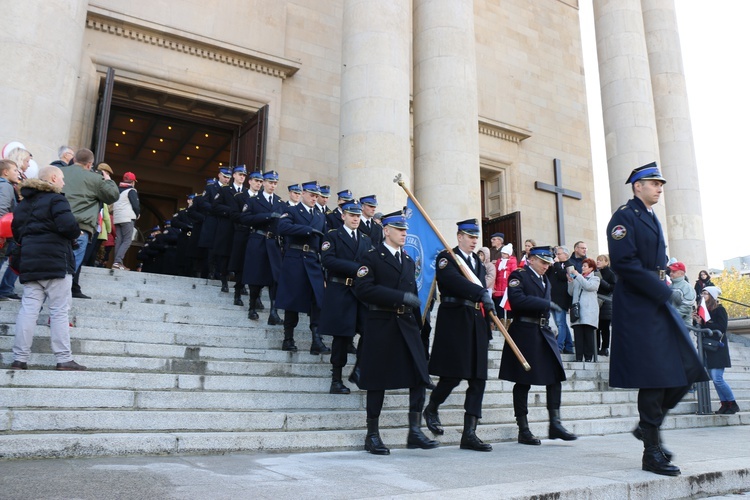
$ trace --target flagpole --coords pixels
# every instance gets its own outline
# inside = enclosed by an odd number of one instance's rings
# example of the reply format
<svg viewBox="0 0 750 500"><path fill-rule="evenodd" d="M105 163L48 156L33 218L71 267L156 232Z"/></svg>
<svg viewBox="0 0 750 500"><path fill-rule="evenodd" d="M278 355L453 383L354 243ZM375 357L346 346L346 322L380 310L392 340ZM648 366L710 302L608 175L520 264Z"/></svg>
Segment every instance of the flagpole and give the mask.
<svg viewBox="0 0 750 500"><path fill-rule="evenodd" d="M394 178L394 182L398 184L405 192L415 205L451 256L456 262L459 268L467 279L473 282L476 282L476 276L469 270L467 266L463 265L463 261L456 256L451 247L446 241L418 201L405 184L400 173ZM496 315L491 311L487 311L493 322L504 337L506 343L511 349L523 367L525 371L530 371L531 367L509 334Z"/></svg>

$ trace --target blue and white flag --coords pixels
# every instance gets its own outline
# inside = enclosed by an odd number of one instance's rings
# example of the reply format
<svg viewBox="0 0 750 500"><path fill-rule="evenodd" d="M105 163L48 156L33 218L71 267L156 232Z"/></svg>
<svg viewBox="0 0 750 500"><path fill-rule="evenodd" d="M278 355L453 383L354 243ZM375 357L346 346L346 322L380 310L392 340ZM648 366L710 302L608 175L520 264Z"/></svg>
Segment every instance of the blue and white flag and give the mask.
<svg viewBox="0 0 750 500"><path fill-rule="evenodd" d="M419 296L424 311L428 309L436 278L436 257L445 248L441 243L440 239L411 199L408 197L405 215L409 225L404 250L415 261L416 267L415 275Z"/></svg>

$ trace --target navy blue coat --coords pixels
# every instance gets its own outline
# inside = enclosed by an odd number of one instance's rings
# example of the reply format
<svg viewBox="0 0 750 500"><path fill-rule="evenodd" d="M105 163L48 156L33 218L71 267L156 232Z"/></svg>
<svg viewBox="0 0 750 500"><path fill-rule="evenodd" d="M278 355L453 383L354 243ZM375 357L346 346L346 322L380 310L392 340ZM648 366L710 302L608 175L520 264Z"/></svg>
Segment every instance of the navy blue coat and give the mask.
<svg viewBox="0 0 750 500"><path fill-rule="evenodd" d="M324 277L319 254L322 237L312 233L313 229L323 232L325 228L325 216L319 211L308 212L305 204L301 203L295 206L287 206L278 221L278 232L284 239L285 246L281 272L278 282L278 288L276 306L281 309L306 313L310 313L313 300L317 303L318 307L323 303L324 285ZM305 251L294 247L307 245L310 251Z"/></svg>
<svg viewBox="0 0 750 500"><path fill-rule="evenodd" d="M667 269L666 247L660 223L656 217L651 217L642 201L634 197L614 213L607 227L607 234L611 267L619 278L613 294L612 337L610 364L610 386L622 388L660 388L683 387L708 378L685 326L675 308L668 303L672 291L658 276L658 271Z"/></svg>
<svg viewBox="0 0 750 500"><path fill-rule="evenodd" d="M448 302L441 302L438 310L435 331L435 336L429 364L429 374L447 377L466 379L487 379L488 361L489 330L487 320L483 315L481 310L461 304ZM441 298L449 297L479 303L486 288L470 281L463 275L454 259L445 249L436 257L436 276ZM479 260L478 255L473 253L475 266L472 270L481 282L485 282L486 269ZM463 258L456 246L454 253L459 258ZM470 263L466 265L471 269Z"/></svg>
<svg viewBox="0 0 750 500"><path fill-rule="evenodd" d="M326 224L327 230L337 229L344 225L342 217L342 212L340 206L331 211L326 214Z"/></svg>
<svg viewBox="0 0 750 500"><path fill-rule="evenodd" d="M357 230L357 242L354 241L345 227L341 225L338 229L329 231L323 240L321 253L323 266L327 274L327 280L318 328L318 332L323 335L352 337L357 333L363 334L367 310L367 306L355 297L353 285L363 257L372 247L370 238ZM351 279L351 286L331 279Z"/></svg>
<svg viewBox="0 0 750 500"><path fill-rule="evenodd" d="M217 220L212 209L212 204L215 197L217 197L220 188L218 182L208 183L201 197L195 197L194 204L199 212L204 215L204 218L199 237L198 247L210 249L213 245L216 230Z"/></svg>
<svg viewBox="0 0 750 500"><path fill-rule="evenodd" d="M358 386L364 390L384 390L425 386L429 383L426 354L420 337L421 315L419 308L405 307L403 315L395 312L369 310L366 323L363 346L359 357L360 375ZM382 244L365 254L355 282L355 292L361 301L383 307L396 308L403 305L404 292L417 293L414 261L404 252L402 259L403 264L399 264L389 250Z"/></svg>
<svg viewBox="0 0 750 500"><path fill-rule="evenodd" d="M245 249L242 282L252 286L269 286L277 282L281 273L282 254L278 241L278 218L274 217L274 214L280 215L288 206L275 193L272 197L273 203L269 203L264 195L259 194L244 204L236 220L240 224L250 227ZM261 230L264 234L257 233Z"/></svg>
<svg viewBox="0 0 750 500"><path fill-rule="evenodd" d="M555 335L549 327L529 322L521 321L519 317L549 319L549 310L551 285L548 278L544 276L545 286L529 267L517 268L508 278L508 299L513 311L514 319L509 328L509 334L531 367L527 373L511 349L507 347L503 347L499 377L501 379L529 385L548 385L566 380L566 378Z"/></svg>
<svg viewBox="0 0 750 500"><path fill-rule="evenodd" d="M228 264L228 271L234 272L241 277L243 270L248 236L250 231L250 227L239 222L239 217L245 207L256 194L244 187L241 192L234 192L234 204L231 208L230 219L234 222L234 227L230 258Z"/></svg>
<svg viewBox="0 0 750 500"><path fill-rule="evenodd" d="M214 235L213 248L213 253L218 256L227 257L231 256L232 247L234 235L234 224L232 218L237 211L236 202L234 199L236 192L232 183L219 188L217 195L214 195L212 202L212 213L216 220L216 227Z"/></svg>
<svg viewBox="0 0 750 500"><path fill-rule="evenodd" d="M15 206L12 230L15 241L21 245L21 258L19 279L21 283L32 281L63 278L68 274L75 274L72 241L80 236L81 231L71 210L70 204L61 192L52 185L38 179L27 179L22 185L21 190L22 200Z"/></svg>
<svg viewBox="0 0 750 500"><path fill-rule="evenodd" d="M360 224L360 230L369 236L375 246L379 245L383 240L383 227L372 219L370 221L370 226L369 230L363 220Z"/></svg>

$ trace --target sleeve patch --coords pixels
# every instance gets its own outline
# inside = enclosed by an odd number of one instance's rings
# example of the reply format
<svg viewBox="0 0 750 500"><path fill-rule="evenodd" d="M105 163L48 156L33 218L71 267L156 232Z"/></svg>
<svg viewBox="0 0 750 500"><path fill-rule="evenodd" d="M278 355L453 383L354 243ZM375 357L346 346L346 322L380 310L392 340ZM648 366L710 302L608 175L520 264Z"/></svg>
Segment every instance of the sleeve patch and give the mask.
<svg viewBox="0 0 750 500"><path fill-rule="evenodd" d="M441 269L443 269L447 266L448 262L446 258L441 258L438 263L438 267Z"/></svg>
<svg viewBox="0 0 750 500"><path fill-rule="evenodd" d="M322 251L324 251L328 250L331 246L330 242L328 241L324 241L321 247Z"/></svg>
<svg viewBox="0 0 750 500"><path fill-rule="evenodd" d="M369 273L369 268L365 266L363 266L359 268L357 272L357 277L361 278L365 276Z"/></svg>
<svg viewBox="0 0 750 500"><path fill-rule="evenodd" d="M509 287L516 287L520 285L520 280L518 279L511 279L508 284Z"/></svg>
<svg viewBox="0 0 750 500"><path fill-rule="evenodd" d="M624 226L620 225L616 225L613 229L612 228L611 235L614 240L620 240L624 238L627 234L627 230Z"/></svg>

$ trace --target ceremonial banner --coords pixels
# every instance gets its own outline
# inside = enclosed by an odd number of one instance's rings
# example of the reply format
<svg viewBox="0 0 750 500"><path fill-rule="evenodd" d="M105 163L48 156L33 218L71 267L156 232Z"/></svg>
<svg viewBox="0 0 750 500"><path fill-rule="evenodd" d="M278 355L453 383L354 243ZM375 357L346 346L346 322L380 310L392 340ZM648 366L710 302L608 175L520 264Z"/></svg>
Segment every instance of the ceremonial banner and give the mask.
<svg viewBox="0 0 750 500"><path fill-rule="evenodd" d="M423 310L427 310L435 288L436 257L444 248L438 236L434 231L410 198L408 197L405 215L409 225L404 250L415 261L416 275L416 280L419 298L422 303Z"/></svg>

